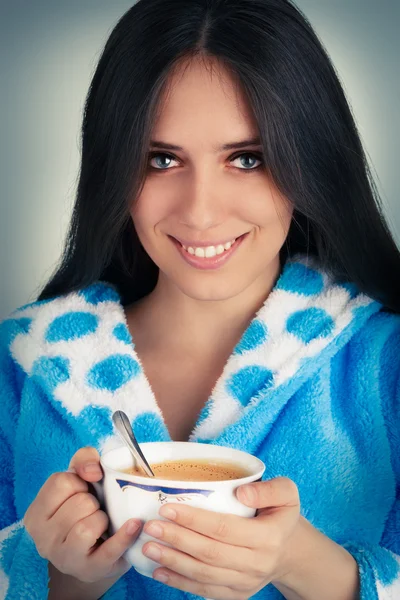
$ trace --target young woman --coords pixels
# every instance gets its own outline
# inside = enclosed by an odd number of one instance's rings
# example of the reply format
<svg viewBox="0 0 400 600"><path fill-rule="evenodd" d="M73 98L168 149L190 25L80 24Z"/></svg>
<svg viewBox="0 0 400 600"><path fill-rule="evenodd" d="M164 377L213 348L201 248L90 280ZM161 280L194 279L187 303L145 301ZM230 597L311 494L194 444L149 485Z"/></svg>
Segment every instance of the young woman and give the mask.
<svg viewBox="0 0 400 600"><path fill-rule="evenodd" d="M83 120L82 161L78 192L63 258L35 303L21 307L1 323L0 395L1 539L2 593L7 600L37 599L48 598L169 599L204 597L216 599L389 600L400 596L400 427L400 255L384 221L356 128L335 71L309 23L288 0L141 0L122 17L107 42L90 87ZM110 415L116 408L127 412L139 441L182 440L231 446L258 455L266 464L264 480L237 490L239 500L258 509L254 520L224 515L175 504L175 515L144 526L152 538L143 548L157 563L152 579L141 576L121 556L134 541L142 524L130 521L104 542L108 521L87 483L100 480L99 453L116 444Z"/></svg>

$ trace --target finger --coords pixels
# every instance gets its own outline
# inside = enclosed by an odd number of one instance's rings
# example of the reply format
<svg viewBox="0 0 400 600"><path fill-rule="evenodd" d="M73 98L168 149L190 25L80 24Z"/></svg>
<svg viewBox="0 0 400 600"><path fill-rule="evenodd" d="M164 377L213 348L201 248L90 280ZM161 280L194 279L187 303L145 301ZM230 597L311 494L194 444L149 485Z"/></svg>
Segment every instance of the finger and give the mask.
<svg viewBox="0 0 400 600"><path fill-rule="evenodd" d="M71 530L78 522L95 513L99 510L100 506L99 501L92 494L85 492L79 492L67 500L58 510L48 522L49 528L53 533L47 534L53 536L52 543L61 543L65 541Z"/></svg>
<svg viewBox="0 0 400 600"><path fill-rule="evenodd" d="M249 548L236 546L219 541L168 521L155 521L153 520L146 523L144 527L144 532L169 545L176 549L197 559L206 564L240 571L243 570L243 565L254 565L254 551Z"/></svg>
<svg viewBox="0 0 400 600"><path fill-rule="evenodd" d="M109 520L105 512L100 510L76 522L69 531L64 542L66 546L74 548L77 552L81 553L83 557L87 556L98 540L108 528Z"/></svg>
<svg viewBox="0 0 400 600"><path fill-rule="evenodd" d="M242 517L235 515L215 512L186 505L173 503L168 503L159 510L160 515L186 528L218 541L235 546L251 548L257 547L265 541L265 528L260 527L260 521L253 518ZM157 524L163 525L163 522L157 521Z"/></svg>
<svg viewBox="0 0 400 600"><path fill-rule="evenodd" d="M226 586L221 586L205 583L200 583L164 568L160 569L156 569L153 574L153 578L166 584L171 587L194 594L203 598L207 598L215 600L241 600L244 598L243 593Z"/></svg>
<svg viewBox="0 0 400 600"><path fill-rule="evenodd" d="M42 527L56 512L65 501L76 493L88 491L88 484L77 475L70 473L59 472L53 474L48 478L39 491L34 501L28 509L24 517L24 524L29 531L38 527Z"/></svg>
<svg viewBox="0 0 400 600"><path fill-rule="evenodd" d="M137 519L130 519L112 536L105 541L97 548L93 552L88 559L91 567L104 577L110 577L121 569L121 564L125 562L122 556L126 551L134 542L137 538L141 529L142 522Z"/></svg>
<svg viewBox="0 0 400 600"><path fill-rule="evenodd" d="M69 465L69 470L74 469L77 474L83 479L90 482L95 482L100 480L103 476L103 474L100 463L100 456L97 450L93 447L85 447L79 449L73 456Z"/></svg>
<svg viewBox="0 0 400 600"><path fill-rule="evenodd" d="M287 477L279 477L273 479L261 482L257 482L238 488L237 495L238 499L249 506L260 509L257 512L256 523L261 519L269 526L269 538L272 543L281 543L290 534L297 522L300 515L300 501L298 489L295 483Z"/></svg>
<svg viewBox="0 0 400 600"><path fill-rule="evenodd" d="M89 582L93 576L87 567L87 560L91 553L101 542L101 537L102 533L108 526L108 516L101 510L75 523L65 540L50 548L50 554L44 554L46 558L50 556L52 564L60 571L67 574L74 574L78 579Z"/></svg>
<svg viewBox="0 0 400 600"><path fill-rule="evenodd" d="M298 489L295 483L287 477L278 477L268 480L239 486L236 491L236 495L239 501L248 506L258 509L274 508L299 506L300 502Z"/></svg>
<svg viewBox="0 0 400 600"><path fill-rule="evenodd" d="M240 571L230 568L221 568L214 565L204 563L186 554L163 545L147 542L143 547L143 554L149 558L159 563L163 566L181 575L200 583L212 583L213 585L226 586L243 591L252 589L260 583L260 578L243 572L243 562Z"/></svg>

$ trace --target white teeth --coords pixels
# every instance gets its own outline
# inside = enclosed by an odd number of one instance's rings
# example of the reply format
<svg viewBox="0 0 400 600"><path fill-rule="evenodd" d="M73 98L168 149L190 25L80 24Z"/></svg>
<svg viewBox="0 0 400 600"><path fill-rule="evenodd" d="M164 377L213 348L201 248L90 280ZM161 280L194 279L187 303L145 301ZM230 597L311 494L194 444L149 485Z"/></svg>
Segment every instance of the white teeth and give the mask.
<svg viewBox="0 0 400 600"><path fill-rule="evenodd" d="M212 246L210 246L205 249L205 257L209 258L215 256L216 254L216 247Z"/></svg>
<svg viewBox="0 0 400 600"><path fill-rule="evenodd" d="M224 244L221 244L217 246L199 247L190 247L192 246L187 247L183 245L183 247L188 253L197 257L206 258L214 257L214 256L222 254L225 251L230 249L236 240L235 239L231 241Z"/></svg>

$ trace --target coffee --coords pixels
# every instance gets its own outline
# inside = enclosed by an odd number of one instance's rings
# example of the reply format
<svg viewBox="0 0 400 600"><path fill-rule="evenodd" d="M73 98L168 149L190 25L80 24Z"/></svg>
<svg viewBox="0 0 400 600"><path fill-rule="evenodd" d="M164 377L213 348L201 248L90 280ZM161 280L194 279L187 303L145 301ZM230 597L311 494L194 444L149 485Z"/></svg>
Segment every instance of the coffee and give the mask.
<svg viewBox="0 0 400 600"><path fill-rule="evenodd" d="M199 459L182 459L178 460L172 460L155 463L150 463L151 468L157 478L166 480L187 481L218 481L239 479L250 475L250 472L242 466L235 463L221 460ZM137 466L122 470L126 473L147 477L147 475L141 467Z"/></svg>

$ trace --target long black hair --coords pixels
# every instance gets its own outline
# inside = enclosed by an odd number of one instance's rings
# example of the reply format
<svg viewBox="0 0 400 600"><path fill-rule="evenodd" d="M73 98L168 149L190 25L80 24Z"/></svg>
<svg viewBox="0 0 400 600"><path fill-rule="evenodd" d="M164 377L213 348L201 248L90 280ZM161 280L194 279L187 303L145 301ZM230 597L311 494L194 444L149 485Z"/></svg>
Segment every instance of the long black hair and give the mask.
<svg viewBox="0 0 400 600"><path fill-rule="evenodd" d="M247 96L258 125L267 170L273 180L295 208L288 236L281 253L281 261L299 252L317 256L321 266L340 280L353 282L360 290L383 303L386 310L400 312L400 254L383 216L381 204L352 114L331 61L308 21L290 0L139 0L118 22L105 45L90 86L84 109L81 144L81 166L76 199L62 255L54 273L41 291L38 301L80 289L96 281L107 281L115 285L121 295L122 303L127 305L151 292L156 284L159 270L141 246L129 213L132 200L140 193L146 177L150 137L160 98L172 70L185 59L214 57L234 75Z"/></svg>

